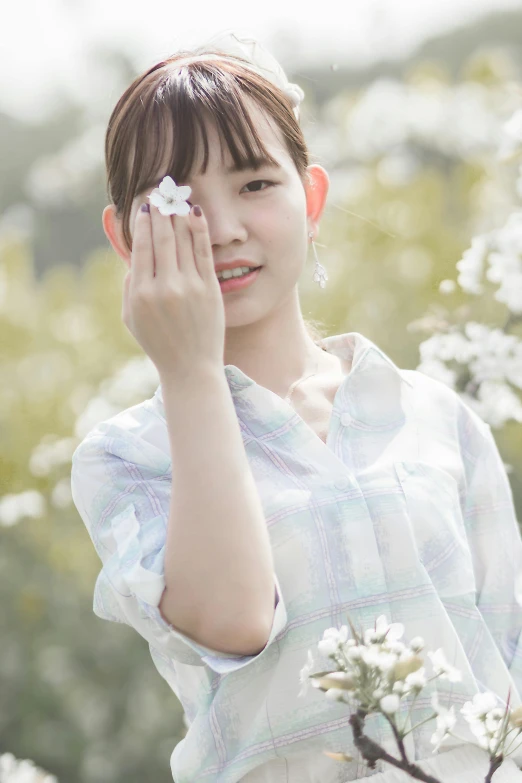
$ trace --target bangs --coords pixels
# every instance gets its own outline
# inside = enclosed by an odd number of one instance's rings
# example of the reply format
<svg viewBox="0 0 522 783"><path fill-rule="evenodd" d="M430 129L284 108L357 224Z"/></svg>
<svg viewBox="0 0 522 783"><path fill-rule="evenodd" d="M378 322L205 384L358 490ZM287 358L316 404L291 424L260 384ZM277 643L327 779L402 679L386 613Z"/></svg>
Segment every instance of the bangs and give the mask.
<svg viewBox="0 0 522 783"><path fill-rule="evenodd" d="M217 129L221 147L221 160L224 165L226 147L233 161L230 171L257 170L265 165L279 166L278 161L268 153L257 132L247 107L244 94L233 75L205 63L201 69L193 63L190 70L183 65L174 73L168 74L151 97L151 105L143 112L143 126L139 131L136 143L136 154L130 177L129 190L135 195L158 185L163 176L169 175L178 184L185 184L191 177L207 172L209 158L208 123ZM203 158L199 171L195 171L195 162ZM165 168L165 153L170 149L170 156ZM176 132L177 127L183 128L183 132Z"/></svg>
<svg viewBox="0 0 522 783"><path fill-rule="evenodd" d="M163 177L168 175L179 185L187 184L190 179L207 171L210 156L208 130L217 131L221 150L221 162L225 165L226 149L232 162L228 172L256 171L263 166L280 167L279 161L267 151L258 133L259 119L251 116L254 108L265 115L270 126L278 130L300 176L304 178L309 160L307 146L288 97L276 86L248 66L248 62L237 56L224 59L212 52L212 59L185 61L193 55L185 52L153 66L133 82L120 98L110 118L105 141L105 156L108 181L108 196L115 206L117 216L122 219L124 240L129 250L133 247L129 224L134 198L158 186Z"/></svg>

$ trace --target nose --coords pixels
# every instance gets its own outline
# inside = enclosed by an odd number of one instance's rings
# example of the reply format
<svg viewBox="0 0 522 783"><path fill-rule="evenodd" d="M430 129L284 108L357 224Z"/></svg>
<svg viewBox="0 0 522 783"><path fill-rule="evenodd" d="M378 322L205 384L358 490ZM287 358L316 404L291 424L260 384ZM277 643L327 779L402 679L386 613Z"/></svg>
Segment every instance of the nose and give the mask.
<svg viewBox="0 0 522 783"><path fill-rule="evenodd" d="M248 234L247 228L240 212L235 209L226 201L218 197L213 203L201 204L207 222L210 240L212 248L225 247L230 245L247 242Z"/></svg>

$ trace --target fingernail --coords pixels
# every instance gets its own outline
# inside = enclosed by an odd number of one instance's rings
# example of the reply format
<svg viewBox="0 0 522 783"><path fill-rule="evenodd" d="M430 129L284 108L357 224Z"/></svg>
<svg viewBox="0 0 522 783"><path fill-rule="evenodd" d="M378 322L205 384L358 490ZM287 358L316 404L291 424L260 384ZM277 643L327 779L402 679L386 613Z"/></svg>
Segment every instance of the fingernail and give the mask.
<svg viewBox="0 0 522 783"><path fill-rule="evenodd" d="M144 212L150 212L150 205L147 203L145 203L141 205L141 211Z"/></svg>
<svg viewBox="0 0 522 783"><path fill-rule="evenodd" d="M193 207L193 211L196 216L201 216L202 212L201 208L198 204Z"/></svg>

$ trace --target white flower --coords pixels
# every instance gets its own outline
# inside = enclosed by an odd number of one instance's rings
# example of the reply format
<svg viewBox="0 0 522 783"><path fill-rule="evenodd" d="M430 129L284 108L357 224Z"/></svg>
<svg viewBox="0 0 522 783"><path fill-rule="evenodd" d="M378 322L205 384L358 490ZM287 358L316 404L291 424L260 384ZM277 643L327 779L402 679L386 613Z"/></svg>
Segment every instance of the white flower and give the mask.
<svg viewBox="0 0 522 783"><path fill-rule="evenodd" d="M397 661L397 657L394 653L380 652L377 663L377 668L384 672L388 671L394 667Z"/></svg>
<svg viewBox="0 0 522 783"><path fill-rule="evenodd" d="M412 639L409 644L410 649L414 652L419 652L423 650L424 646L424 640L422 637L418 636Z"/></svg>
<svg viewBox="0 0 522 783"><path fill-rule="evenodd" d="M401 642L397 640L389 640L387 636L385 642L386 646L389 651L396 654L401 656L401 658L404 656L408 657L410 654L410 650L407 649L406 645Z"/></svg>
<svg viewBox="0 0 522 783"><path fill-rule="evenodd" d="M486 714L485 721L485 726L488 732L493 735L499 732L500 728L505 716L505 713L503 709L499 707L495 707Z"/></svg>
<svg viewBox="0 0 522 783"><path fill-rule="evenodd" d="M333 627L326 629L323 633L323 639L334 639L338 644L345 643L348 637L348 627L344 624L340 629Z"/></svg>
<svg viewBox="0 0 522 783"><path fill-rule="evenodd" d="M408 691L413 690L421 690L425 686L427 682L425 674L425 669L426 668L422 667L417 670L407 675L404 682L406 687Z"/></svg>
<svg viewBox="0 0 522 783"><path fill-rule="evenodd" d="M503 131L512 143L515 149L518 146L522 145L522 110L518 109L511 117L508 121L503 124L502 129Z"/></svg>
<svg viewBox="0 0 522 783"><path fill-rule="evenodd" d="M492 692L476 693L472 701L466 702L460 711L469 722L485 719L487 713L497 707L497 697Z"/></svg>
<svg viewBox="0 0 522 783"><path fill-rule="evenodd" d="M435 745L433 752L437 752L441 744L455 725L456 719L453 706L448 710L442 707L437 702L437 707L436 711L438 712L436 719L437 727L431 738L431 743Z"/></svg>
<svg viewBox="0 0 522 783"><path fill-rule="evenodd" d="M447 662L442 648L440 648L434 652L429 651L428 654L432 663L435 675L440 675L441 679L447 679L451 682L456 682L461 680L462 676L459 670L458 670Z"/></svg>
<svg viewBox="0 0 522 783"><path fill-rule="evenodd" d="M454 292L456 288L456 282L450 279L445 279L440 282L439 287L439 292L442 294L449 294Z"/></svg>
<svg viewBox="0 0 522 783"><path fill-rule="evenodd" d="M348 625L344 625L339 628L332 627L327 629L323 632L323 639L318 644L319 651L324 655L332 655L338 650L339 646L343 645L347 642L348 634Z"/></svg>
<svg viewBox="0 0 522 783"><path fill-rule="evenodd" d="M299 678L301 683L302 687L297 697L305 696L307 693L310 686L310 682L309 675L311 670L314 666L314 661L311 650L308 650L308 658L307 662L303 667L300 672Z"/></svg>
<svg viewBox="0 0 522 783"><path fill-rule="evenodd" d="M362 660L369 667L383 671L387 671L395 665L397 659L395 655L384 651L381 648L379 644L373 644L367 647L362 646L360 651Z"/></svg>
<svg viewBox="0 0 522 783"><path fill-rule="evenodd" d="M392 641L400 639L404 632L404 626L400 623L394 623L390 624L388 623L385 615L382 615L377 618L375 626L375 633L378 635L379 639L384 639Z"/></svg>
<svg viewBox="0 0 522 783"><path fill-rule="evenodd" d="M334 654L338 649L338 644L336 640L332 638L322 639L318 644L318 648L319 652L323 655L329 656Z"/></svg>
<svg viewBox="0 0 522 783"><path fill-rule="evenodd" d="M398 695L394 694L389 694L381 698L379 703L382 711L387 714L392 714L396 712L399 708L400 704L400 700Z"/></svg>
<svg viewBox="0 0 522 783"><path fill-rule="evenodd" d="M324 694L326 699L330 701L338 701L343 700L344 695L346 692L345 690L333 687L328 689Z"/></svg>
<svg viewBox="0 0 522 783"><path fill-rule="evenodd" d="M149 196L150 203L157 207L162 215L188 215L190 211L190 207L186 202L191 192L191 186L177 186L173 179L169 176L165 176L161 182L158 188L154 189Z"/></svg>
<svg viewBox="0 0 522 783"><path fill-rule="evenodd" d="M345 654L347 658L351 661L360 660L362 657L362 652L365 648L360 645L356 645L358 646L353 646L347 649Z"/></svg>

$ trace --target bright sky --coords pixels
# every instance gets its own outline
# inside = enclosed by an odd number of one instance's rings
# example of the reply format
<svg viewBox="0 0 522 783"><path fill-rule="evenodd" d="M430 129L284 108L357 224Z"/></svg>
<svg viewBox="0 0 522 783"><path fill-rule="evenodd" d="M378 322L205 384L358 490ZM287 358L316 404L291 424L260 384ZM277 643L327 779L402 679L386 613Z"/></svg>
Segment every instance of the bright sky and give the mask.
<svg viewBox="0 0 522 783"><path fill-rule="evenodd" d="M151 4L133 0L27 0L9 3L3 15L0 42L0 109L28 121L35 120L52 113L61 92L96 107L100 112L112 105L119 95L110 95L111 73L106 63L92 59L88 52L99 43L129 52L138 70L178 49L200 44L208 37L229 28L254 37L277 57L284 69L321 61L333 63L367 63L383 56L398 56L415 48L423 38L494 9L522 8L522 0L323 0L318 4L303 4L302 0L263 0L262 4L233 0L182 3L171 0L154 0Z"/></svg>

